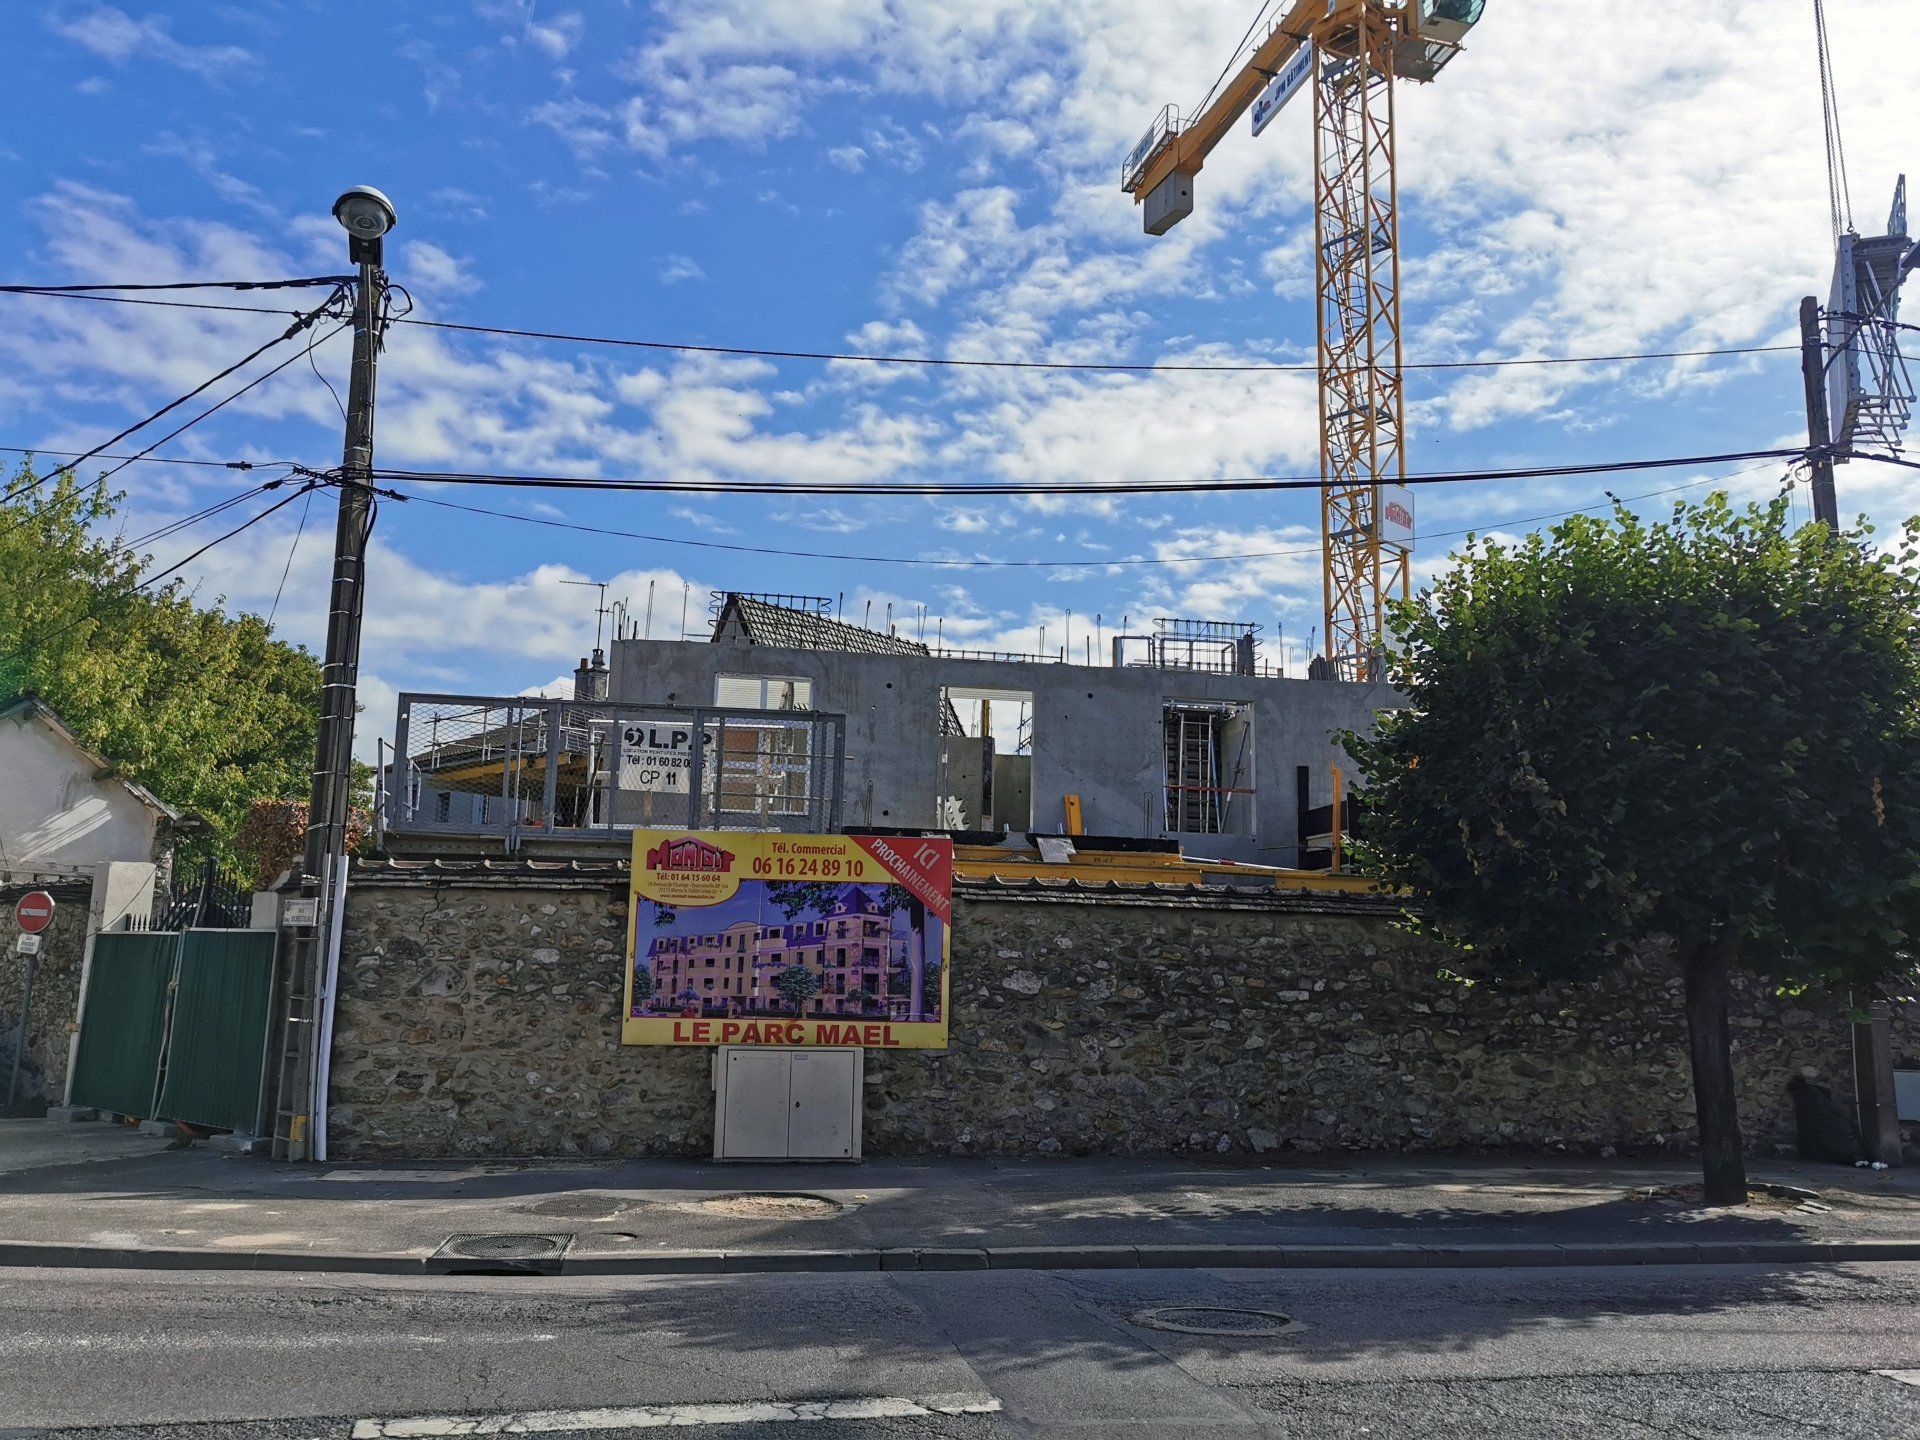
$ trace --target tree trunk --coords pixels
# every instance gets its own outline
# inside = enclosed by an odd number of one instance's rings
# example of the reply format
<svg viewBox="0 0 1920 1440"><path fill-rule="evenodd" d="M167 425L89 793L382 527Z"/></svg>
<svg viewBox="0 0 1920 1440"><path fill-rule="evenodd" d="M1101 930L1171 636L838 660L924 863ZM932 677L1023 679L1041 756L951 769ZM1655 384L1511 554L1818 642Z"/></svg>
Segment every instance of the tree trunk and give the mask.
<svg viewBox="0 0 1920 1440"><path fill-rule="evenodd" d="M1731 1040L1728 1013L1730 957L1721 951L1710 951L1689 961L1684 974L1690 1053L1706 1199L1709 1204L1742 1204L1747 1199L1747 1185L1730 1050Z"/></svg>

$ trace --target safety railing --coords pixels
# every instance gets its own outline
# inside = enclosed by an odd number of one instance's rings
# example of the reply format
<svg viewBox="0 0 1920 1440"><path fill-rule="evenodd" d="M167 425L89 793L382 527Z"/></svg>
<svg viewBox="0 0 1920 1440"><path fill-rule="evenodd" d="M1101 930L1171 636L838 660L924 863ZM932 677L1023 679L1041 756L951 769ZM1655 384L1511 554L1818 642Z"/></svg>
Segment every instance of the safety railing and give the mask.
<svg viewBox="0 0 1920 1440"><path fill-rule="evenodd" d="M397 836L498 838L510 849L542 839L615 839L636 828L832 831L838 825L845 756L845 717L832 713L630 704L528 697L481 697L409 693L400 696L392 760L381 769L378 800L386 832Z"/></svg>

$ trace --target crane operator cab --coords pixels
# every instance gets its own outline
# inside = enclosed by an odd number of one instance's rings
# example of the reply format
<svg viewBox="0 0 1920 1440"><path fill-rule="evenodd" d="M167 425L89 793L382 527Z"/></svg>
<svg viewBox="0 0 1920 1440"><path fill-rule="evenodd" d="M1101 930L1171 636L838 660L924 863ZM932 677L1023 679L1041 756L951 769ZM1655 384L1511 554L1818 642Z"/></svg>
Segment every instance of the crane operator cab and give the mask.
<svg viewBox="0 0 1920 1440"><path fill-rule="evenodd" d="M1398 77L1424 82L1432 81L1457 52L1465 36L1481 19L1486 0L1414 0L1412 33L1393 47L1395 72Z"/></svg>

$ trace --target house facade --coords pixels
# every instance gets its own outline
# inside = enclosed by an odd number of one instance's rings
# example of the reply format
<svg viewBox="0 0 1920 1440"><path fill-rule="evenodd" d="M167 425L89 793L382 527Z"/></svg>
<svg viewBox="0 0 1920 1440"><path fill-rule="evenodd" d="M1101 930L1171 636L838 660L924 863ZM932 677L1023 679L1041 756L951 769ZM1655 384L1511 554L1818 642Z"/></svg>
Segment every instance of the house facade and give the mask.
<svg viewBox="0 0 1920 1440"><path fill-rule="evenodd" d="M89 876L103 862L165 862L177 833L195 823L119 772L111 762L88 748L49 705L29 693L0 704L0 874Z"/></svg>

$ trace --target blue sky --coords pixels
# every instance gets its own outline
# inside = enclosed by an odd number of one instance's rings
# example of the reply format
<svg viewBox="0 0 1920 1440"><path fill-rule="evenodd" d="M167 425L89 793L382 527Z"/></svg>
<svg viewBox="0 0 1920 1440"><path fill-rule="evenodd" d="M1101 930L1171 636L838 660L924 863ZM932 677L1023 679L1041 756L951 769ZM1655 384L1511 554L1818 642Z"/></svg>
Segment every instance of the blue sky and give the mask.
<svg viewBox="0 0 1920 1440"><path fill-rule="evenodd" d="M14 123L0 143L0 207L15 243L8 278L46 282L267 277L344 269L344 242L326 207L348 183L379 184L401 211L387 264L428 318L727 345L1059 360L1301 361L1313 354L1306 104L1253 140L1241 127L1200 174L1196 217L1155 241L1116 184L1117 162L1162 102L1193 100L1225 62L1255 5L1109 0L679 0L675 3L280 3L111 6L65 0L4 12ZM1434 86L1403 93L1401 167L1409 360L1788 343L1799 295L1826 291L1829 245L1809 7L1793 0L1686 7L1626 0L1596 29L1589 8L1495 0L1468 53ZM1257 621L1295 652L1318 624L1317 502L1309 495L931 501L441 493L497 509L694 540L909 559L1110 560L1280 553L1188 564L968 570L732 555L388 503L375 542L364 675L370 739L401 688L512 692L554 681L592 641L592 593L562 582L604 578L639 611L653 586L656 636L677 634L683 592L698 627L714 587L829 594L965 645L1024 650L1092 617L1173 615ZM384 360L377 454L386 465L693 478L1137 480L1316 471L1313 386L1299 375L921 372L504 341L400 328ZM1803 439L1795 357L1417 375L1409 380L1411 466L1420 470L1743 450ZM0 333L0 443L81 450L275 334L272 318L7 298ZM1856 211L1873 233L1900 168L1920 169L1911 121L1920 63L1910 0L1861 0L1832 8ZM293 555L277 619L287 637L318 646L331 513L320 500L295 550L296 503L194 569L203 597L264 611ZM172 444L174 455L338 463L340 414L304 361ZM1423 490L1421 567L1430 574L1465 527L1517 532L1528 517L1712 477L1666 474ZM206 504L241 484L222 471L139 465L125 472L133 532ZM1841 471L1842 508L1891 524L1920 506L1909 474L1859 463ZM344 336L315 350L314 365L343 390ZM1773 489L1772 470L1737 478L1742 494Z"/></svg>

